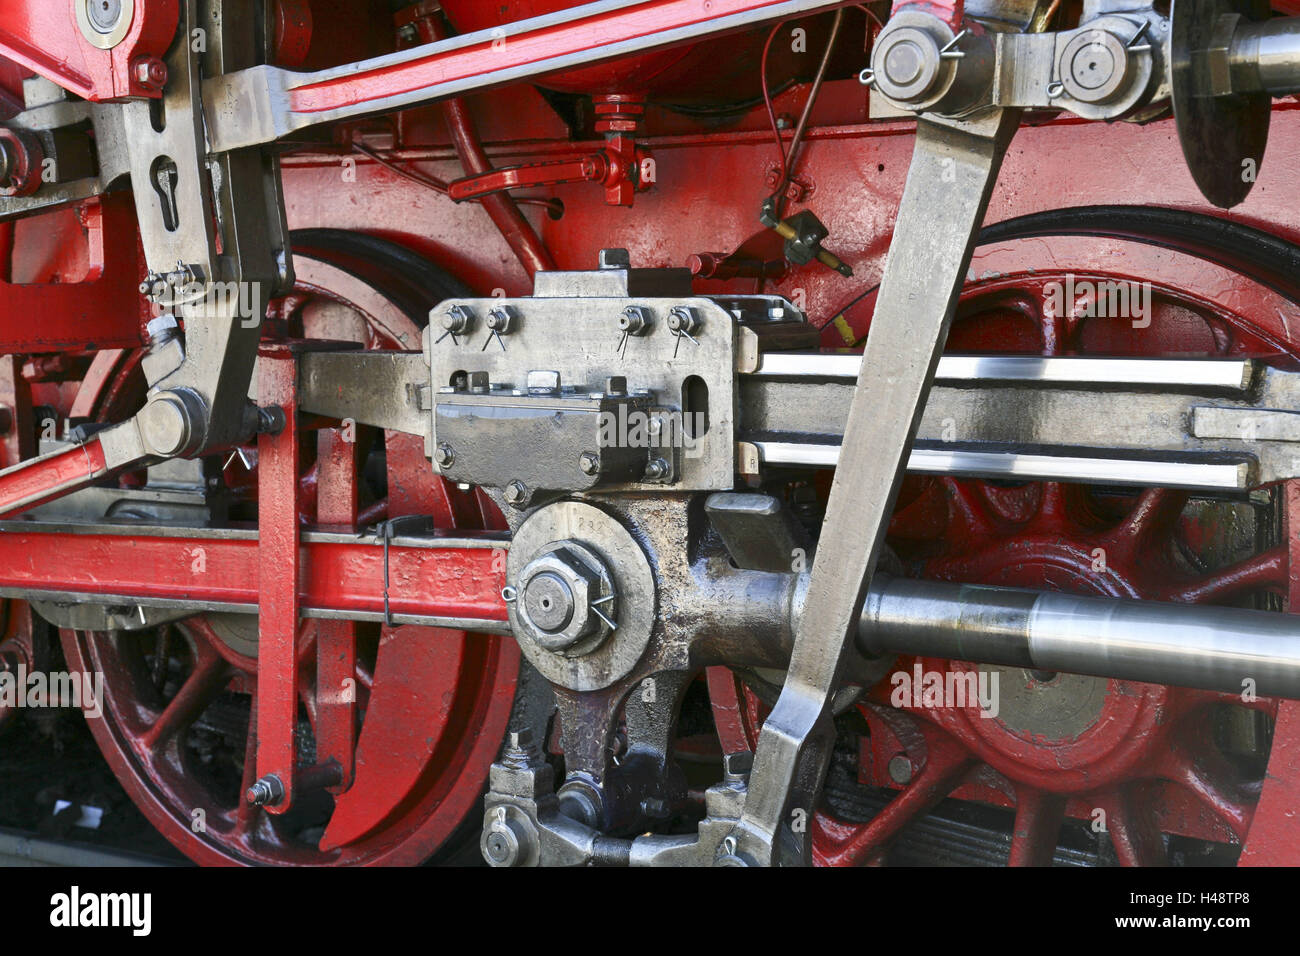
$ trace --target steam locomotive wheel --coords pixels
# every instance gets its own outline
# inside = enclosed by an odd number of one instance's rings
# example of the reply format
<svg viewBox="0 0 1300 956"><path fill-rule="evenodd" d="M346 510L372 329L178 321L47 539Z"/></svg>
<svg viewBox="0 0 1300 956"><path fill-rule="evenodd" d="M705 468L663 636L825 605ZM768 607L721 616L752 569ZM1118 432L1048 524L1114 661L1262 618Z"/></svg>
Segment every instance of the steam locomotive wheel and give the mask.
<svg viewBox="0 0 1300 956"><path fill-rule="evenodd" d="M354 782L343 794L304 793L286 815L269 815L241 799L254 777L256 745L257 630L255 617L215 613L140 632L62 632L62 644L70 668L104 675L104 718L88 722L117 778L152 823L176 846L200 864L387 865L419 864L434 855L478 851L476 809L512 707L520 658L512 640L425 627L358 626L356 767ZM295 235L297 288L273 309L270 330L293 336L359 341L371 348L419 348L421 318L437 300L463 292L455 281L404 249L367 237L316 229ZM418 438L388 433L373 442L369 456L362 455L363 523L410 514L432 515L441 529L495 527L502 520L485 497L458 491L432 475ZM316 700L314 622L304 621L299 634L299 717L295 731L301 765L314 763ZM254 495L257 481L234 460L227 465L228 486ZM122 400L97 405L105 420L128 413L132 388L117 387ZM303 471L304 499L313 501L315 468Z"/></svg>
<svg viewBox="0 0 1300 956"><path fill-rule="evenodd" d="M899 658L890 677L868 690L857 709L866 726L854 757L856 782L894 792L882 809L850 818L824 802L812 822L814 858L819 865L880 864L899 835L949 797L1015 810L1000 843L1011 866L1050 864L1067 819L1090 829L1111 858L1124 865L1157 865L1169 861L1168 834L1192 837L1198 851L1247 843L1255 817L1279 704L1271 700L1148 684L929 659ZM1131 491L1073 485L911 477L906 482L890 527L890 543L911 574L922 578L1184 603L1227 603L1280 609L1288 595L1288 549L1278 527L1281 497L1244 504L1190 502L1186 494L1166 489ZM947 346L951 351L991 353L1262 356L1289 364L1300 354L1300 336L1292 336L1286 317L1294 306L1270 290L1189 256L1129 241L1085 245L1066 237L999 244L978 254ZM1050 283L1124 281L1145 273L1152 281L1150 324L1097 314L1097 304L1075 303L1063 314L1052 314ZM766 707L753 688L726 670L713 669L709 687L723 750L753 749ZM992 709L977 700L927 698L912 686L971 672L999 691ZM828 346L864 338L873 296L847 307L824 332ZM1080 261L1068 274L1061 263Z"/></svg>

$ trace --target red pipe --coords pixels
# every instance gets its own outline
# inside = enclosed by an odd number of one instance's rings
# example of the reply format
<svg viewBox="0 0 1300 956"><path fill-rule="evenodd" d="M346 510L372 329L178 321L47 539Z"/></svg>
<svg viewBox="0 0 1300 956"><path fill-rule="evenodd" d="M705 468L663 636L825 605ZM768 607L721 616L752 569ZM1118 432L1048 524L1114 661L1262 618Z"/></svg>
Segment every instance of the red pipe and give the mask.
<svg viewBox="0 0 1300 956"><path fill-rule="evenodd" d="M520 211L512 197L502 192L481 196L479 201L531 279L540 271L552 271L556 268L553 258L531 225ZM445 119L466 176L481 176L494 170L478 138L467 108L462 98L451 98L442 103ZM418 17L414 22L423 43L431 43L446 38L447 32L434 14Z"/></svg>

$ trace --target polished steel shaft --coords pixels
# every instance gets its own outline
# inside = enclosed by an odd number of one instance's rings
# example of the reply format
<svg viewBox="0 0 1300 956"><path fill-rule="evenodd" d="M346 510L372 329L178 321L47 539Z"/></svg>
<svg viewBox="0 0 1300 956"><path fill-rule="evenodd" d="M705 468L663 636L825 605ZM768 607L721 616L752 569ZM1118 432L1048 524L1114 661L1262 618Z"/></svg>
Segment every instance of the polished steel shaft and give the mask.
<svg viewBox="0 0 1300 956"><path fill-rule="evenodd" d="M1242 23L1235 32L1230 50L1230 64L1233 89L1256 89L1268 92L1275 96L1282 96L1300 91L1300 17L1286 17L1255 23Z"/></svg>
<svg viewBox="0 0 1300 956"><path fill-rule="evenodd" d="M1237 693L1252 691L1259 695L1300 699L1300 617L1246 609L1169 604L895 578L879 578L872 584L861 619L857 646L870 657L900 652L1049 671L1060 671Z"/></svg>

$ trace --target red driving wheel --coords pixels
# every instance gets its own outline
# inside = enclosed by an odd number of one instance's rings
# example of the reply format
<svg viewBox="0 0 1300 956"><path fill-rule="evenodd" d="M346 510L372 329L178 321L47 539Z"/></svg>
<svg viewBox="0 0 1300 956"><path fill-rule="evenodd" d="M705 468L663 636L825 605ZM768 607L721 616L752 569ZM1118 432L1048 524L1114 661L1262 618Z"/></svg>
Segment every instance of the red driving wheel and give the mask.
<svg viewBox="0 0 1300 956"><path fill-rule="evenodd" d="M476 858L479 802L513 704L519 660L516 644L505 638L432 628L358 624L356 777L347 792L305 794L286 815L272 815L246 805L241 796L252 782L256 741L257 627L253 616L213 613L138 632L62 632L63 647L70 668L104 675L104 717L88 723L119 781L156 828L194 861L202 864L385 865L419 864L439 852ZM456 287L427 263L425 288L408 252L369 237L315 230L295 237L296 290L273 308L271 330L297 337L359 341L371 348L419 348L419 317ZM369 454L361 453L362 523L409 514L432 515L439 530L501 527L502 519L485 496L460 491L433 476L417 437L389 433L370 436ZM301 680L296 738L301 766L315 762L315 623L304 621L299 637ZM122 384L136 369L124 359L118 381L85 383L106 393L93 405L102 421L129 415L137 390ZM256 452L250 447L246 465L236 458L225 465L237 517L254 517ZM315 467L303 468L304 501L314 503Z"/></svg>
<svg viewBox="0 0 1300 956"><path fill-rule="evenodd" d="M1010 865L1049 864L1067 819L1091 828L1116 862L1128 865L1161 864L1170 857L1166 835L1257 850L1251 828L1271 835L1269 854L1294 852L1276 846L1282 819L1262 821L1256 812L1266 772L1300 778L1300 767L1267 764L1279 702L1142 683L928 659L899 658L891 675L866 692L855 708L862 721L851 776L888 796L882 808L852 818L828 800L812 822L814 859L823 866L885 863L892 842L949 797L1010 810L1004 844ZM1168 489L1122 490L1058 484L908 477L890 526L890 544L913 577L1186 603L1207 602L1284 610L1290 597L1282 489L1240 502L1203 502ZM1190 255L1134 240L1061 237L999 241L978 251L948 343L950 352L983 353L1260 356L1293 367L1300 350L1300 323L1291 335L1293 304L1266 286ZM713 668L708 681L723 751L753 749L772 691L753 688L728 670ZM1077 287L1108 280L1151 282L1150 324L1102 315L1084 299L1053 315L1049 284L1072 278ZM984 671L986 688L999 681L996 717L974 700L962 706L918 698L909 690L913 681L953 671ZM826 346L856 345L867 332L874 295L851 302L823 331Z"/></svg>

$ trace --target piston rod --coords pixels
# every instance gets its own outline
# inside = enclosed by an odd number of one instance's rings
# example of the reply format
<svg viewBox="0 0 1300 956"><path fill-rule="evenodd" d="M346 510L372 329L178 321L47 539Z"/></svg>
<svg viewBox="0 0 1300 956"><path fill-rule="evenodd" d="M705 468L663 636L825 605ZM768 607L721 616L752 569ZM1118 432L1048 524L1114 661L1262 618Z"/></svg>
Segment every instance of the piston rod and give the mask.
<svg viewBox="0 0 1300 956"><path fill-rule="evenodd" d="M870 658L899 653L948 658L1052 672L1058 671L1235 693L1300 699L1300 617L1263 611L1077 596L1013 588L955 584L878 576L872 585L860 619L857 647Z"/></svg>

